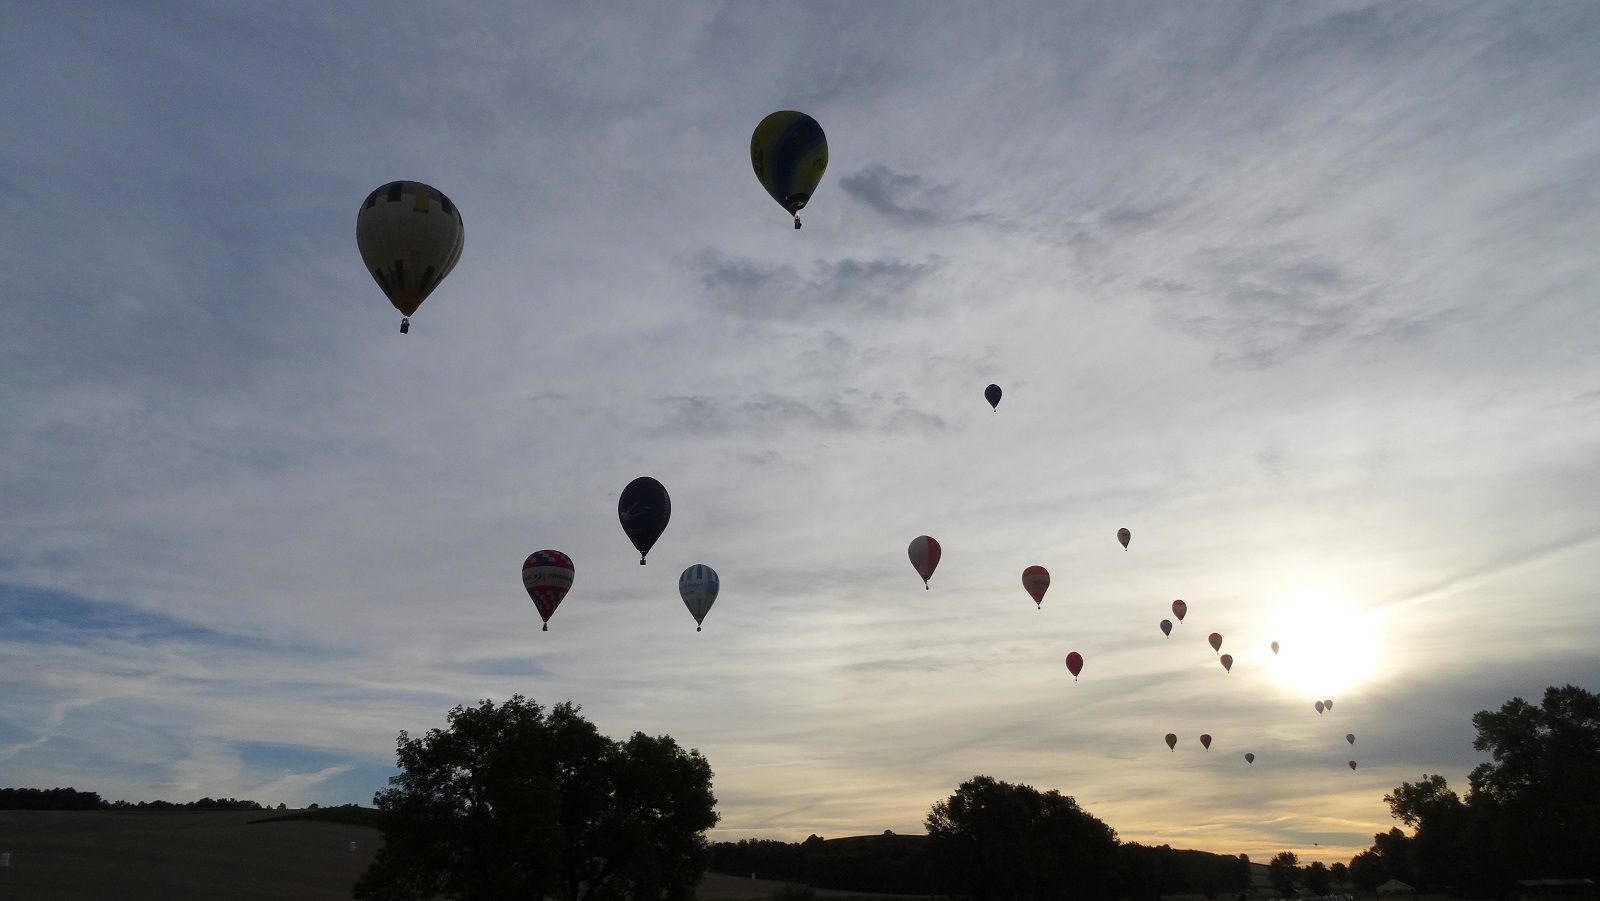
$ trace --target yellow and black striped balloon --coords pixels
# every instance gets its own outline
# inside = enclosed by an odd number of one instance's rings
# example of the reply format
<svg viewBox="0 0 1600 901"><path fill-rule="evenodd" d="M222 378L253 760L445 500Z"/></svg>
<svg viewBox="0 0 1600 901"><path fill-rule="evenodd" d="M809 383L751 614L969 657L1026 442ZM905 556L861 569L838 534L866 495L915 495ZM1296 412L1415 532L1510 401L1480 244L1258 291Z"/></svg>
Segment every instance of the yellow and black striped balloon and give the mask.
<svg viewBox="0 0 1600 901"><path fill-rule="evenodd" d="M826 138L820 125L811 116L795 111L779 111L766 116L756 127L751 140L751 157L754 170L764 188L788 213L795 214L806 206L825 171L828 161L828 150Z"/></svg>

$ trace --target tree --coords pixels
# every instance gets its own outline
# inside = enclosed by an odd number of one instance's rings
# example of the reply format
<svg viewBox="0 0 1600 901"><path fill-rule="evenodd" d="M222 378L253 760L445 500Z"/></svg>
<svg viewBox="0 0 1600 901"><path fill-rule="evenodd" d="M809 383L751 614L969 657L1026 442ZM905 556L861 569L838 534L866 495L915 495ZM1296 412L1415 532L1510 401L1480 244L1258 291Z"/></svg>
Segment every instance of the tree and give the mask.
<svg viewBox="0 0 1600 901"><path fill-rule="evenodd" d="M1031 899L1100 899L1114 895L1120 877L1115 831L1079 807L1074 799L1054 791L1041 792L1029 786L1005 783L986 776L976 776L961 785L951 797L934 805L926 819L931 853L937 864L945 893L979 901L1027 901Z"/></svg>
<svg viewBox="0 0 1600 901"><path fill-rule="evenodd" d="M1390 878L1384 867L1381 856L1374 850L1369 849L1354 856L1348 867L1351 879L1362 892L1375 893L1378 886Z"/></svg>
<svg viewBox="0 0 1600 901"><path fill-rule="evenodd" d="M1296 853L1289 851L1279 853L1273 857L1269 864L1269 880L1277 894L1281 897L1286 897L1292 895L1297 874L1298 859Z"/></svg>
<svg viewBox="0 0 1600 901"><path fill-rule="evenodd" d="M1331 882L1329 870L1322 861L1313 861L1303 870L1307 887L1313 895L1321 896L1328 894Z"/></svg>
<svg viewBox="0 0 1600 901"><path fill-rule="evenodd" d="M1474 852L1468 837L1468 809L1449 787L1443 776L1425 774L1419 783L1404 783L1383 798L1390 807L1392 815L1406 825L1416 827L1407 851L1407 860L1418 883L1435 887L1458 884L1470 865L1468 859Z"/></svg>
<svg viewBox="0 0 1600 901"><path fill-rule="evenodd" d="M1347 866L1341 862L1335 862L1329 867L1331 880L1334 885L1342 887L1348 886L1350 882L1350 872Z"/></svg>
<svg viewBox="0 0 1600 901"><path fill-rule="evenodd" d="M1515 696L1497 712L1481 711L1471 719L1478 732L1473 748L1491 753L1494 761L1482 763L1470 773L1468 803L1475 815L1478 840L1486 841L1500 859L1492 877L1503 891L1518 872L1562 873L1567 876L1600 879L1600 696L1569 684L1560 688L1548 687L1538 708Z"/></svg>
<svg viewBox="0 0 1600 901"><path fill-rule="evenodd" d="M375 797L386 842L353 890L357 899L545 899L592 901L625 896L673 901L686 898L706 865L705 831L716 823L709 765L697 751L683 751L669 736L651 737L638 733L621 744L599 734L569 701L546 712L541 706L517 694L500 707L485 699L476 707L457 706L448 713L449 727L414 739L402 730L397 740L398 773Z"/></svg>

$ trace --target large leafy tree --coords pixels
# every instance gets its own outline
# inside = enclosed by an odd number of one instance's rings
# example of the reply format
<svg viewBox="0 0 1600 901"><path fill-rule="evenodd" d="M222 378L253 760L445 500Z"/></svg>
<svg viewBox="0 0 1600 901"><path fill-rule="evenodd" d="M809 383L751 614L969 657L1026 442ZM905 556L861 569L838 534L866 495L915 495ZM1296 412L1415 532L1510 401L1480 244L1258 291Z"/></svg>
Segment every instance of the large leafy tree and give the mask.
<svg viewBox="0 0 1600 901"><path fill-rule="evenodd" d="M386 842L354 888L357 899L556 899L587 901L620 897L686 899L706 864L705 831L716 823L709 765L697 751L684 751L670 738L637 734L623 743L602 736L569 702L548 711L518 694L499 707L490 701L449 711L449 729L434 729L417 739L401 731L397 743L398 773L375 798Z"/></svg>
<svg viewBox="0 0 1600 901"><path fill-rule="evenodd" d="M1491 753L1493 760L1477 766L1469 776L1471 808L1494 822L1486 831L1490 840L1500 848L1504 873L1527 872L1559 873L1574 877L1600 878L1600 696L1571 685L1547 688L1538 707L1519 698L1510 699L1498 712L1482 711L1472 717L1478 732L1473 748Z"/></svg>
<svg viewBox="0 0 1600 901"><path fill-rule="evenodd" d="M1287 897L1291 895L1298 877L1298 857L1293 851L1283 851L1273 857L1268 866L1269 881L1280 897Z"/></svg>
<svg viewBox="0 0 1600 901"><path fill-rule="evenodd" d="M1015 785L978 775L962 784L950 798L933 806L926 820L931 850L947 894L979 901L1027 901L1031 899L1098 900L1114 895L1119 885L1117 842L1114 830L1078 806L1075 800L1054 790L1042 792L1027 785Z"/></svg>

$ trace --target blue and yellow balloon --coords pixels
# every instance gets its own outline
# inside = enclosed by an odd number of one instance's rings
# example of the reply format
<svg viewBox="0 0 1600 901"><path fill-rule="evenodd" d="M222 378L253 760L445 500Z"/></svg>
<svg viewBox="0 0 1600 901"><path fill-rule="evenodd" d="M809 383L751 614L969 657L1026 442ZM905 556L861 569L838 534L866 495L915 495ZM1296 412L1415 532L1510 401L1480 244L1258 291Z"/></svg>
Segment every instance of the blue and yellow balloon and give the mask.
<svg viewBox="0 0 1600 901"><path fill-rule="evenodd" d="M828 149L825 135L819 124L811 116L795 111L779 111L766 116L754 130L751 141L751 158L755 173L768 194L794 217L795 229L801 228L798 212L806 206L825 171L828 161Z"/></svg>

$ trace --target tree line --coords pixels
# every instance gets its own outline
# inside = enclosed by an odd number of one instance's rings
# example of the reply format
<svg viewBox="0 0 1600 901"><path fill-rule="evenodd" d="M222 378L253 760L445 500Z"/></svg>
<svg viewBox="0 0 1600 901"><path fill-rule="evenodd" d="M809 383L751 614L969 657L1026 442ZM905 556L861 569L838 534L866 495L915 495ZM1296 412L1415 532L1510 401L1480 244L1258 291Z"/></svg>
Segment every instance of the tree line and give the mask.
<svg viewBox="0 0 1600 901"><path fill-rule="evenodd" d="M162 800L133 802L123 800L106 801L96 792L57 787L50 789L16 788L0 788L0 810L248 810L266 809L255 801L230 798L215 799L207 797L191 802L170 802Z"/></svg>

